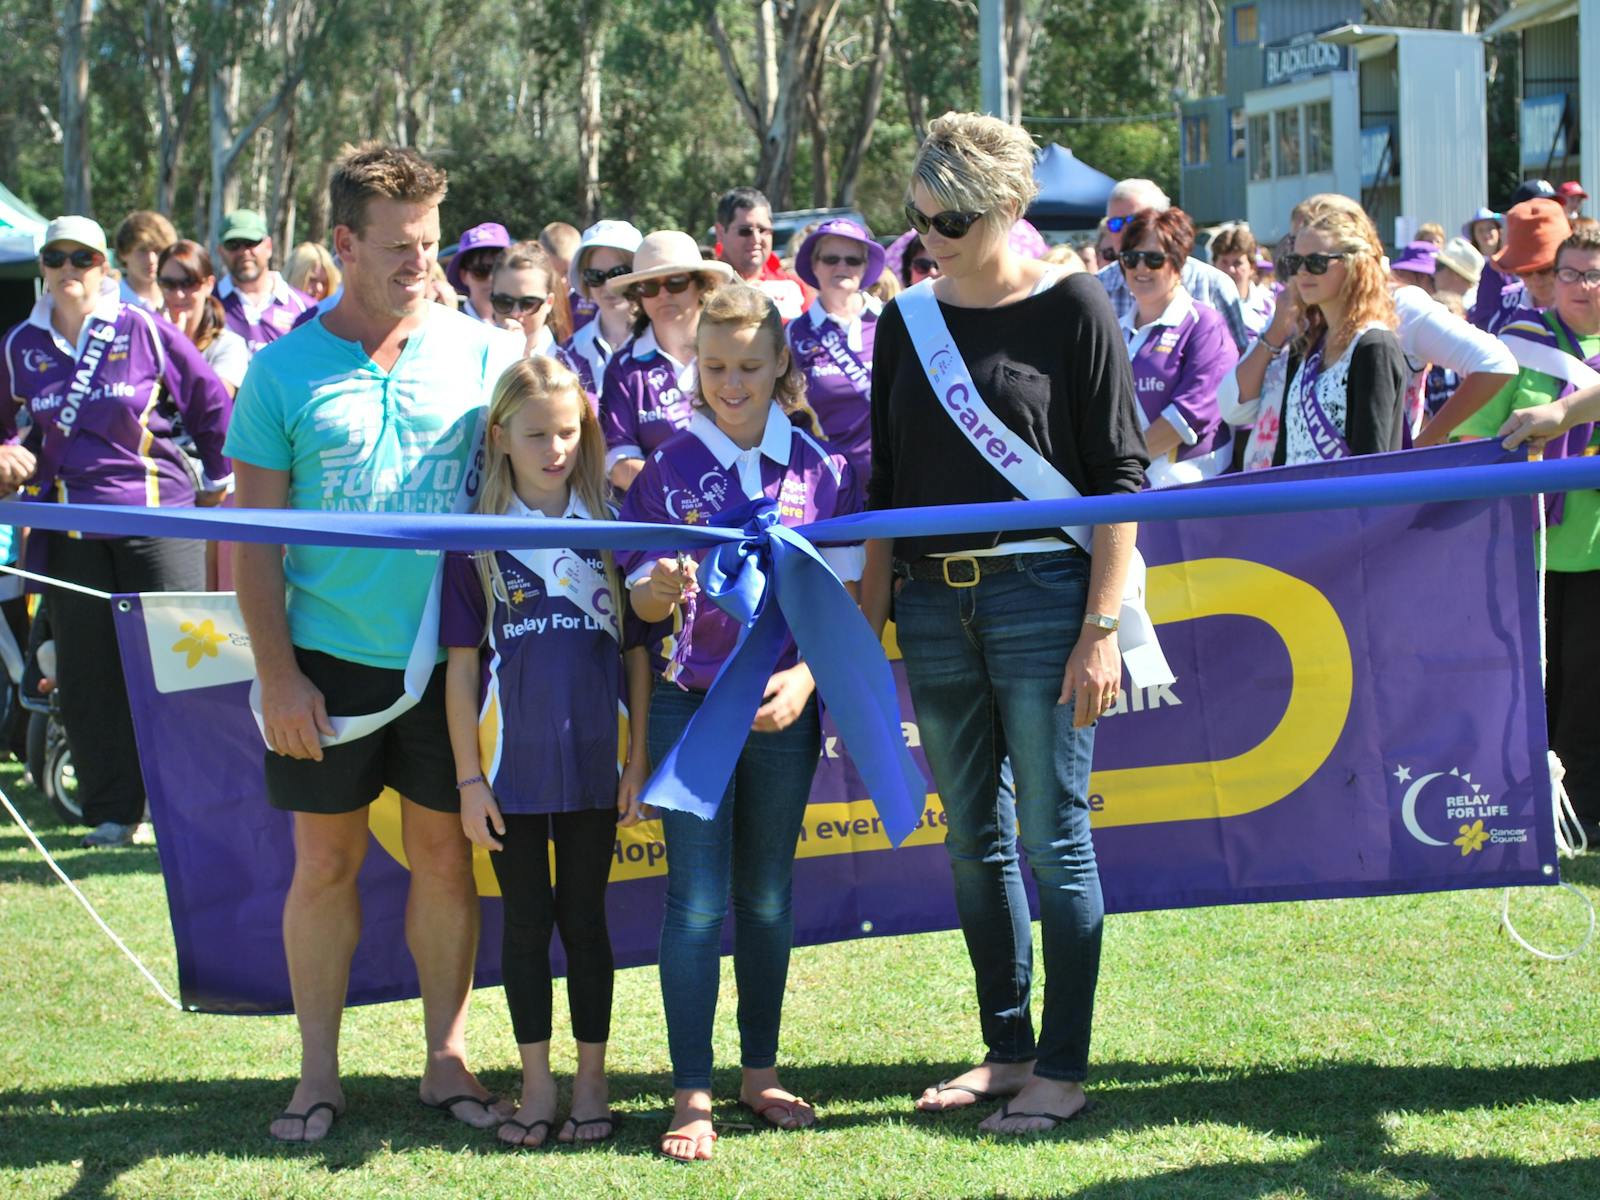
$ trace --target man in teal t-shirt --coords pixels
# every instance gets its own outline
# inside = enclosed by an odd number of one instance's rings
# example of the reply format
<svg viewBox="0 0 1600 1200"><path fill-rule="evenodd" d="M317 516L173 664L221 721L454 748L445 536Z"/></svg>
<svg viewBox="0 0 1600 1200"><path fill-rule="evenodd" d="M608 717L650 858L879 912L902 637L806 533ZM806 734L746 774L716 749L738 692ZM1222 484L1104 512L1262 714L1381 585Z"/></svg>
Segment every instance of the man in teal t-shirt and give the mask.
<svg viewBox="0 0 1600 1200"><path fill-rule="evenodd" d="M1546 559L1547 720L1550 744L1566 770L1564 785L1576 813L1593 838L1600 834L1600 740L1594 733L1595 714L1600 711L1600 624L1593 618L1600 609L1600 490L1581 490L1564 495L1559 522L1548 528ZM1570 378L1588 380L1600 369L1600 232L1581 230L1570 235L1556 252L1555 304L1545 311L1521 310L1502 328L1500 335L1522 364L1521 373L1481 410L1455 430L1458 437L1495 437L1511 412L1547 403L1562 396ZM1600 450L1599 426L1584 446L1567 445L1567 454Z"/></svg>
<svg viewBox="0 0 1600 1200"><path fill-rule="evenodd" d="M492 1127L509 1116L466 1068L463 1032L478 935L478 906L446 724L437 629L423 618L440 559L436 552L243 545L236 548L237 589L257 668L269 800L293 814L296 860L284 913L285 948L302 1045L301 1078L287 1109L271 1125L272 1136L285 1141L319 1141L345 1107L337 1060L339 1027L361 921L357 878L368 844L368 807L386 787L401 794L404 847L412 881L405 928L421 985L427 1041L421 1099L476 1127ZM483 413L500 372L520 356L520 341L429 301L445 174L412 152L371 144L346 153L329 184L335 243L345 274L340 302L256 355L238 396L225 448L235 461L239 505L332 511L451 512L466 494L476 466ZM335 734L334 717L367 718L365 726Z"/></svg>

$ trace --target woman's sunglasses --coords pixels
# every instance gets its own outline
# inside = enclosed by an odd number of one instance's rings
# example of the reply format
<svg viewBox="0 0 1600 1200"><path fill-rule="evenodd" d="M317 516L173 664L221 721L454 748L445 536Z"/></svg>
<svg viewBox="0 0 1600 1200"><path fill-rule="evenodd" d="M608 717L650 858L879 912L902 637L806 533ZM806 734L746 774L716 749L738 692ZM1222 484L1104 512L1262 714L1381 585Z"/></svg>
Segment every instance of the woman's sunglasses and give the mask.
<svg viewBox="0 0 1600 1200"><path fill-rule="evenodd" d="M40 262L47 268L58 269L70 262L72 266L80 270L89 270L104 261L104 255L94 250L85 248L72 251L56 249L45 249L40 252Z"/></svg>
<svg viewBox="0 0 1600 1200"><path fill-rule="evenodd" d="M1108 244L1095 247L1097 257L1102 263L1109 264L1118 260L1118 252Z"/></svg>
<svg viewBox="0 0 1600 1200"><path fill-rule="evenodd" d="M843 264L852 268L862 266L866 261L864 257L851 255L829 254L815 256L815 262L828 266L836 266Z"/></svg>
<svg viewBox="0 0 1600 1200"><path fill-rule="evenodd" d="M199 284L199 280L189 277L179 279L165 276L158 276L157 282L163 291L172 292L182 292L194 290Z"/></svg>
<svg viewBox="0 0 1600 1200"><path fill-rule="evenodd" d="M463 261L460 269L461 273L480 280L491 277L494 267L494 256L482 256L469 261Z"/></svg>
<svg viewBox="0 0 1600 1200"><path fill-rule="evenodd" d="M938 232L942 237L953 240L963 238L975 223L987 214L980 212L962 212L950 210L931 215L925 214L908 202L905 206L905 213L912 228L920 235L925 235L931 230Z"/></svg>
<svg viewBox="0 0 1600 1200"><path fill-rule="evenodd" d="M1288 278L1298 274L1302 267L1311 275L1318 276L1326 274L1332 262L1346 259L1345 253L1336 253L1326 254L1316 253L1301 255L1289 253L1283 256L1281 262Z"/></svg>
<svg viewBox="0 0 1600 1200"><path fill-rule="evenodd" d="M503 316L510 315L514 312L519 315L538 312L550 297L529 295L520 297L501 293L492 293L490 299L492 307L497 314Z"/></svg>
<svg viewBox="0 0 1600 1200"><path fill-rule="evenodd" d="M585 268L580 273L581 280L590 288L600 288L611 279L630 273L632 269L631 265L619 265L605 270L594 268Z"/></svg>
<svg viewBox="0 0 1600 1200"><path fill-rule="evenodd" d="M931 258L923 257L917 257L912 260L912 268L924 274L930 274L939 269L939 265L937 261Z"/></svg>
<svg viewBox="0 0 1600 1200"><path fill-rule="evenodd" d="M1136 269L1142 261L1144 266L1150 270L1158 270L1165 266L1169 260L1167 255L1163 252L1124 250L1118 256L1123 267L1128 270Z"/></svg>
<svg viewBox="0 0 1600 1200"><path fill-rule="evenodd" d="M644 281L631 286L628 290L628 295L632 298L655 298L664 287L667 292L674 295L684 293L695 281L694 276L689 274L669 276L663 280L653 279Z"/></svg>

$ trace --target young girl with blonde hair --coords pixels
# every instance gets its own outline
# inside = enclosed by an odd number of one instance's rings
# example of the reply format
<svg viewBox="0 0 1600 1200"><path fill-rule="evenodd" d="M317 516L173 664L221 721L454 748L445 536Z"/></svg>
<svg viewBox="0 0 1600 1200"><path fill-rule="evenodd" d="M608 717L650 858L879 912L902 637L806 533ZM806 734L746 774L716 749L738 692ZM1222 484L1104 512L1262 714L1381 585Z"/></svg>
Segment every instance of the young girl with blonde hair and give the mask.
<svg viewBox="0 0 1600 1200"><path fill-rule="evenodd" d="M675 1094L675 1112L659 1150L680 1162L710 1158L716 1137L711 1118L712 1042L724 916L731 896L736 925L734 957L742 1072L739 1100L772 1127L791 1131L814 1123L813 1108L781 1085L776 1067L782 1006L792 939L791 876L797 841L820 751L820 723L811 674L790 638L780 656L726 792L713 818L666 810L661 816L669 869L659 962ZM793 526L858 510L861 491L851 466L816 440L814 416L804 402L805 382L787 349L779 312L765 292L736 283L711 295L700 315L697 333L698 399L687 428L665 440L647 459L623 503L622 519L703 525L724 511L764 498L776 502L779 521ZM635 615L649 624L652 667L670 686L656 685L651 697L649 752L657 763L681 735L737 641L741 628L734 618L696 596L696 558L619 554ZM862 554L857 546L821 549L848 588L860 577Z"/></svg>
<svg viewBox="0 0 1600 1200"><path fill-rule="evenodd" d="M448 647L446 705L466 836L489 851L505 905L501 970L524 1071L520 1109L499 1128L500 1140L515 1146L543 1146L554 1129L558 1093L549 1062L552 1019L551 929L558 926L567 960L567 987L578 1060L569 1116L556 1135L561 1142L604 1140L616 1132L603 1069L612 1002L613 962L603 903L618 826L636 823L647 764L644 714L651 682L643 648L624 650L616 566L609 552L563 549L449 554L441 607L441 644ZM477 511L526 518L609 519L603 437L577 376L553 358L519 360L500 377L490 403L484 480ZM625 667L630 724L628 762L617 777L618 705ZM550 842L554 843L555 881L550 873Z"/></svg>

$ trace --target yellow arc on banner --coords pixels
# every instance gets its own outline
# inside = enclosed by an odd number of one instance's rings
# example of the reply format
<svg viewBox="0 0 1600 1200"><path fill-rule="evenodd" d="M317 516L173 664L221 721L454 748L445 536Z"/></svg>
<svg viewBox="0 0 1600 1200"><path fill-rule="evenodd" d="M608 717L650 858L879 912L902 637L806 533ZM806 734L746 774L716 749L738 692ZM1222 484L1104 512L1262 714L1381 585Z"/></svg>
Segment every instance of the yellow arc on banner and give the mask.
<svg viewBox="0 0 1600 1200"><path fill-rule="evenodd" d="M1091 775L1090 792L1104 799L1091 818L1095 828L1234 817L1263 809L1291 795L1321 767L1342 734L1353 696L1353 667L1348 638L1335 608L1319 590L1304 581L1264 564L1236 558L1207 558L1150 568L1146 600L1153 621L1160 626L1215 616L1243 616L1263 622L1281 638L1291 663L1292 683L1287 709L1274 729L1260 743L1229 759L1102 770ZM810 804L796 852L799 858L892 849L870 799ZM658 820L619 830L611 880L620 881L664 874L667 863ZM370 828L384 850L405 866L399 795L388 789L370 808ZM944 838L943 809L936 794L928 794L922 822L905 845L939 844ZM500 895L487 852L474 848L474 871L480 895ZM890 659L901 657L892 625L883 637ZM625 751L628 731L623 717L619 752Z"/></svg>

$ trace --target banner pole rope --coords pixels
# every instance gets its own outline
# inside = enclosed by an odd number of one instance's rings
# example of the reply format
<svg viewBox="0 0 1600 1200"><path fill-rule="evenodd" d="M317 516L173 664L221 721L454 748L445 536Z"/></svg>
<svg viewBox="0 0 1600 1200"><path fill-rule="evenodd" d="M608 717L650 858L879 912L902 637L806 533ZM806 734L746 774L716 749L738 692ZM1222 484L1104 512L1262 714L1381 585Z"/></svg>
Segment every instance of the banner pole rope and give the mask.
<svg viewBox="0 0 1600 1200"><path fill-rule="evenodd" d="M57 579L18 568L10 565L0 564L0 572L11 575L43 583L53 587L60 588L108 601L112 599L113 594L75 583Z"/></svg>
<svg viewBox="0 0 1600 1200"><path fill-rule="evenodd" d="M0 802L57 876L111 940L144 976L162 999L174 1010L183 1011L183 1006L163 985L150 970L107 923L55 860L2 789L0 789Z"/></svg>
<svg viewBox="0 0 1600 1200"><path fill-rule="evenodd" d="M1548 754L1551 779L1554 833L1559 857L1573 857L1586 853L1588 846L1587 837L1563 785L1564 766L1552 749ZM1563 961L1582 955L1593 941L1596 929L1596 912L1594 904L1582 892L1567 881L1559 881L1559 887L1574 894L1587 907L1587 929L1582 940L1575 948L1559 953L1546 951L1532 944L1516 929L1510 914L1511 887L1504 889L1501 908L1501 924L1511 939L1534 956L1549 961ZM1541 683L1548 687L1548 655L1546 613L1548 530L1544 494L1534 497L1538 526L1538 554L1537 609Z"/></svg>

